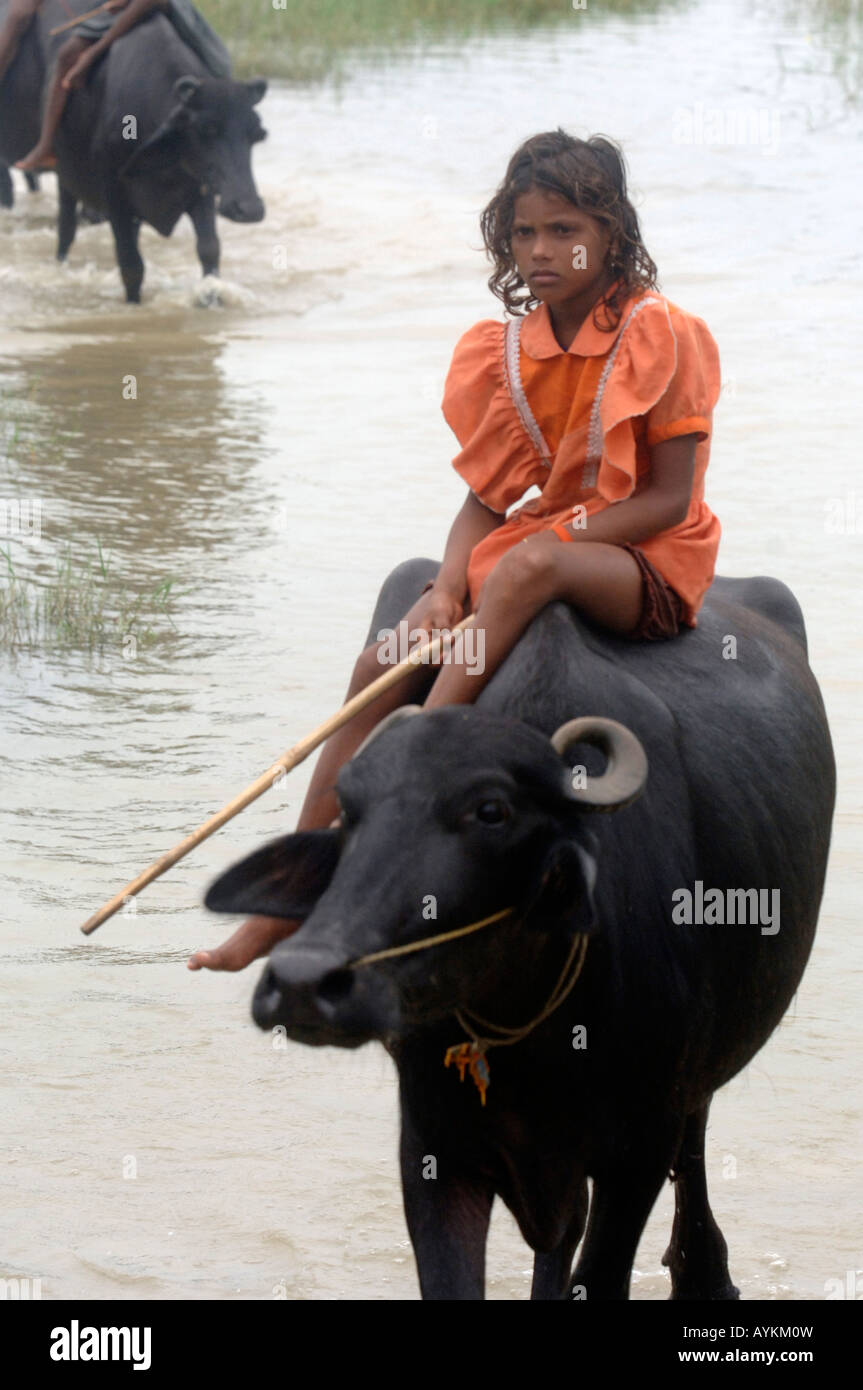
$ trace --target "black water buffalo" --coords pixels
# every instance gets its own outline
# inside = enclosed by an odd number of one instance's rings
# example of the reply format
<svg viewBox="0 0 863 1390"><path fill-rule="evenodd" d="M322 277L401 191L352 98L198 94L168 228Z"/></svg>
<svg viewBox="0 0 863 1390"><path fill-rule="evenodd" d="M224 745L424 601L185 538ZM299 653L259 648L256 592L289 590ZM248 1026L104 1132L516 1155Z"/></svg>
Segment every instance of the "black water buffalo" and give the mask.
<svg viewBox="0 0 863 1390"><path fill-rule="evenodd" d="M251 172L251 146L266 136L255 108L267 91L264 80L245 82L214 78L163 13L157 12L112 44L83 87L70 93L55 143L59 189L58 259L64 260L75 236L79 201L110 219L127 300L138 303L144 268L137 244L141 222L147 222L166 237L185 213L194 223L199 258L205 275L218 272L220 249L216 226L216 211L237 222L260 222L265 211ZM11 164L30 149L38 136L40 94L64 36L50 38L47 31L65 17L56 0L48 0L22 42L17 56L0 87L0 156ZM78 11L88 8L84 0L73 0Z"/></svg>
<svg viewBox="0 0 863 1390"><path fill-rule="evenodd" d="M253 1016L262 1029L281 1025L298 1042L351 1047L379 1038L397 1063L400 1082L404 1202L424 1298L482 1298L486 1234L493 1197L502 1197L534 1252L534 1298L625 1299L639 1237L666 1176L675 1182L676 1214L667 1256L673 1299L735 1299L725 1241L709 1209L704 1164L705 1127L712 1094L750 1061L780 1021L800 981L814 934L824 880L834 795L834 759L820 694L807 662L804 623L793 595L775 580L715 580L696 628L665 644L633 644L588 626L565 604L552 604L539 615L475 704L382 724L339 775L342 828L287 836L263 848L217 880L205 900L210 909L305 917L301 930L274 948L254 997ZM431 562L412 561L395 572L383 589L370 636L397 624L434 570ZM443 1063L448 1050L474 1036L492 1039L488 1094ZM363 958L473 924L508 907L514 912L464 936L375 960Z"/></svg>

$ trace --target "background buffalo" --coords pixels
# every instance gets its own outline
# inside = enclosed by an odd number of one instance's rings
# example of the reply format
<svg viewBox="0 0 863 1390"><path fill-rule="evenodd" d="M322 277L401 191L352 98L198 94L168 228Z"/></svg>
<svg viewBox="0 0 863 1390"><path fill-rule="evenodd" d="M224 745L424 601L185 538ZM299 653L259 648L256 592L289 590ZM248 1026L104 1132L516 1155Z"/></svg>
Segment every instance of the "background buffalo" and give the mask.
<svg viewBox="0 0 863 1390"><path fill-rule="evenodd" d="M113 44L82 88L70 93L55 143L59 189L58 259L64 260L75 237L79 202L110 219L127 300L138 303L145 269L137 244L141 221L168 237L184 213L190 217L195 228L198 255L205 275L218 273L220 252L215 212L239 222L260 222L265 207L256 189L251 167L251 146L266 136L255 108L267 90L264 80L244 82L214 78L164 14L157 12ZM0 155L9 165L27 153L38 137L40 104L47 78L66 35L51 38L48 32L66 17L57 0L48 0L26 35L0 87ZM78 12L84 12L87 0L74 0Z"/></svg>

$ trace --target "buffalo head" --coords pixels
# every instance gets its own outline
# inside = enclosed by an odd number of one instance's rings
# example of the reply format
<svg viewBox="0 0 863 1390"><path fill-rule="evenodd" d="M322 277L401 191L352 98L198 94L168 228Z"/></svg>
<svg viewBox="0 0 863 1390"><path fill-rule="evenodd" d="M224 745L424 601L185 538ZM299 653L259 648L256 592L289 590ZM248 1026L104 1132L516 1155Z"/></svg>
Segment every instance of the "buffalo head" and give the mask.
<svg viewBox="0 0 863 1390"><path fill-rule="evenodd" d="M230 220L249 223L262 221L266 209L257 191L251 170L251 146L267 137L255 107L262 99L268 86L264 80L242 82L185 76L177 79L173 91L174 106L169 115L123 167L123 176L131 180L157 177L162 181L184 175L195 182L202 192L211 192L218 200L218 210Z"/></svg>
<svg viewBox="0 0 863 1390"><path fill-rule="evenodd" d="M304 919L300 930L273 950L254 997L253 1016L262 1029L282 1024L294 1040L354 1047L372 1038L390 1039L510 990L514 979L535 977L538 958L565 953L574 933L593 931L594 838L586 811L620 809L638 796L646 779L647 761L636 736L612 720L589 718L565 724L552 740L519 721L460 706L424 714L410 706L382 722L338 775L341 828L294 834L275 841L232 868L209 889L205 904L212 910ZM513 913L489 928L425 949L365 965L360 958L445 932L510 907ZM605 772L591 777L573 777L574 747L596 744L606 756Z"/></svg>

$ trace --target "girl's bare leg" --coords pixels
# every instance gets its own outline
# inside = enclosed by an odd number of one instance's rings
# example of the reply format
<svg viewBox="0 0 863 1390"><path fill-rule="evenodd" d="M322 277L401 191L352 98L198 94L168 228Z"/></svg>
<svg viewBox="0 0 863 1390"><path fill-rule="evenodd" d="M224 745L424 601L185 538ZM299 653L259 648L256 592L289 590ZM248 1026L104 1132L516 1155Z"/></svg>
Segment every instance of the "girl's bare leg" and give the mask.
<svg viewBox="0 0 863 1390"><path fill-rule="evenodd" d="M323 747L310 783L297 825L297 831L326 828L336 821L340 812L334 784L340 767L351 758L367 734L388 714L402 705L421 698L430 678L428 668L420 667L415 675L411 675L382 695L329 739ZM255 959L269 954L275 944L296 931L301 924L298 920L255 916L243 923L231 937L218 948L195 952L187 963L190 970L202 969L238 971ZM386 667L377 661L378 643L366 649L358 659L345 699L349 699L384 673Z"/></svg>
<svg viewBox="0 0 863 1390"><path fill-rule="evenodd" d="M640 617L643 600L641 570L632 555L621 547L606 543L579 541L567 544L551 533L538 533L505 553L485 582L477 605L476 627L485 633L484 668L471 673L461 664L444 665L425 703L425 709L474 701L533 618L548 603L558 599L571 603L589 618L620 634L633 631Z"/></svg>
<svg viewBox="0 0 863 1390"><path fill-rule="evenodd" d="M68 95L63 85L63 78L88 46L90 41L76 37L69 40L60 50L52 78L40 135L37 145L14 166L23 171L32 171L55 161L52 151L55 134L59 125Z"/></svg>

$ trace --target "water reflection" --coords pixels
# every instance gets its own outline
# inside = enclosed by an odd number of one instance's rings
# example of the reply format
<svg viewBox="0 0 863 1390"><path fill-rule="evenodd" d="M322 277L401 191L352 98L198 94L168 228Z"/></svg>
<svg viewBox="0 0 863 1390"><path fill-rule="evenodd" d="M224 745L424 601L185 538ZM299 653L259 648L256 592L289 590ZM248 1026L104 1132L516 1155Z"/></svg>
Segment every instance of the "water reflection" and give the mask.
<svg viewBox="0 0 863 1390"><path fill-rule="evenodd" d="M859 106L863 94L863 5L860 0L822 0L815 5L802 0L782 0L781 5L773 4L764 5L759 1L754 8L776 18L784 26L799 33L811 50L810 63L812 67L826 64L837 82L848 106ZM780 69L784 71L782 48L778 43L777 53Z"/></svg>
<svg viewBox="0 0 863 1390"><path fill-rule="evenodd" d="M37 354L29 365L33 380L24 439L6 445L10 461L9 478L17 491L42 499L42 547L18 545L15 556L19 564L25 551L34 564L45 563L56 545L66 539L90 550L96 538L136 572L188 569L211 549L254 540L267 508L265 490L248 486L250 474L266 452L262 437L263 402L252 393L232 386L221 367L222 344L217 337L171 331L170 325L161 324L159 333L66 343L57 352ZM45 442L34 448L31 434Z"/></svg>

